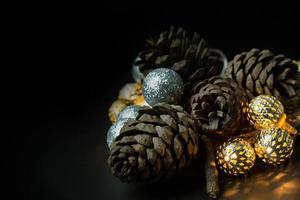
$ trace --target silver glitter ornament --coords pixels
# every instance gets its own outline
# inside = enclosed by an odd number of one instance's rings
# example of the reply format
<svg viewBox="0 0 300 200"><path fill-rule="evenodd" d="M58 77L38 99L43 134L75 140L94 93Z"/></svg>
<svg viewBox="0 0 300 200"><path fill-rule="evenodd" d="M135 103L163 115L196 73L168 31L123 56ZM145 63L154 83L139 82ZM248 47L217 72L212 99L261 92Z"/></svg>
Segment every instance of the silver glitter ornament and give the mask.
<svg viewBox="0 0 300 200"><path fill-rule="evenodd" d="M118 121L124 119L136 119L137 115L138 115L138 111L139 111L141 107L139 106L134 105L130 105L128 106L122 110L123 111L119 114L118 119Z"/></svg>
<svg viewBox="0 0 300 200"><path fill-rule="evenodd" d="M121 129L128 120L129 119L121 119L119 120L110 127L107 133L107 143L109 148L111 148L111 146L116 137L120 135L119 134Z"/></svg>
<svg viewBox="0 0 300 200"><path fill-rule="evenodd" d="M175 104L178 103L183 95L184 91L184 84L182 78L174 71L170 69L166 68L158 68L149 73L144 79L142 88L144 97L146 102L151 106L155 105L157 103L163 102Z"/></svg>

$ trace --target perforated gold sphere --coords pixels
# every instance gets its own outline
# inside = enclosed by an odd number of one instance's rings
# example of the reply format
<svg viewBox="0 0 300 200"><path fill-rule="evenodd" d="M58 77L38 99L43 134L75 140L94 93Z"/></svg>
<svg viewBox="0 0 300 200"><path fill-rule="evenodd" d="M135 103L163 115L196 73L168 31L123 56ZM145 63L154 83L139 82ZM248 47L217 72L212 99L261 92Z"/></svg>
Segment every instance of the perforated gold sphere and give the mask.
<svg viewBox="0 0 300 200"><path fill-rule="evenodd" d="M217 148L216 157L219 168L226 173L227 173L235 175L245 174L254 166L255 160L255 152L253 148L250 143L243 139L239 138L235 138L227 141Z"/></svg>
<svg viewBox="0 0 300 200"><path fill-rule="evenodd" d="M294 143L292 136L287 131L277 127L274 127L260 131L255 144L255 151L256 153L264 162L275 165L280 164L284 162L288 159L289 159L293 151L293 147Z"/></svg>
<svg viewBox="0 0 300 200"><path fill-rule="evenodd" d="M273 96L265 95L260 95L253 99L250 103L248 109L248 118L252 125L259 129L259 130L273 126L273 125L278 123L281 118L284 114L284 108L281 102L274 97Z"/></svg>

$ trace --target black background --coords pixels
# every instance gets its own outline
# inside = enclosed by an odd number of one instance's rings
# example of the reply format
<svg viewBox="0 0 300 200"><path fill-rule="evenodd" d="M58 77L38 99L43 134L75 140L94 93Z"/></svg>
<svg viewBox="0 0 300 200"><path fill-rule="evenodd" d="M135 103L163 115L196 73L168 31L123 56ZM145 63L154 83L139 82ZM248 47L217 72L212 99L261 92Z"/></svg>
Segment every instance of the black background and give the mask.
<svg viewBox="0 0 300 200"><path fill-rule="evenodd" d="M282 53L294 59L300 59L299 7L291 4L245 2L240 5L226 2L219 2L191 4L186 2L176 3L163 3L145 2L144 5L121 5L117 4L94 6L90 8L31 8L3 9L1 20L1 86L3 127L2 131L2 143L4 163L3 176L9 175L5 180L6 190L11 198L18 196L22 199L77 199L150 199L154 198L173 199L198 199L205 198L203 178L201 173L197 179L188 176L174 183L164 183L157 186L142 186L141 188L123 184L111 175L106 164L108 152L106 145L106 132L109 127L107 112L109 105L116 97L121 86L127 82L132 82L130 70L133 59L143 47L146 36L168 29L170 25L182 26L188 30L198 32L213 46L222 49L230 60L238 52L254 48L267 48L277 53Z"/></svg>

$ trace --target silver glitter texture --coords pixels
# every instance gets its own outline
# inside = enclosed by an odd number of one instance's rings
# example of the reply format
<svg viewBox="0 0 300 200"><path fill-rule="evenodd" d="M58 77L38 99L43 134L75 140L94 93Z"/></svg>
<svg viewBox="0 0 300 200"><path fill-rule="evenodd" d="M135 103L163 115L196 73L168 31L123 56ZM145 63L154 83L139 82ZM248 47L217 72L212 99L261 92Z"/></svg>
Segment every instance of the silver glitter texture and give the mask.
<svg viewBox="0 0 300 200"><path fill-rule="evenodd" d="M149 73L144 79L142 88L144 97L146 102L151 106L155 105L157 103L163 102L176 104L177 103L178 103L183 95L184 91L184 84L182 78L174 71L170 69L166 68L158 68Z"/></svg>
<svg viewBox="0 0 300 200"><path fill-rule="evenodd" d="M116 137L119 136L120 132L121 129L128 120L129 119L123 119L119 120L110 127L107 133L107 143L109 148L111 148L111 146Z"/></svg>
<svg viewBox="0 0 300 200"><path fill-rule="evenodd" d="M119 115L118 117L118 121L124 119L136 119L136 118L138 114L139 109L140 111L140 106L132 105L128 105L130 106L125 107Z"/></svg>

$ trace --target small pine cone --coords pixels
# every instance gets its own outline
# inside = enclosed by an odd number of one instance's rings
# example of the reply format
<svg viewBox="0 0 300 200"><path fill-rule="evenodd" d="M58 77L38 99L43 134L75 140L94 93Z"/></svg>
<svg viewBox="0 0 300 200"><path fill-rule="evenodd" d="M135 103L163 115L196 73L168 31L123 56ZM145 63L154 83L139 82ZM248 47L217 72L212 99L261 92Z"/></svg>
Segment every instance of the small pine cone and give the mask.
<svg viewBox="0 0 300 200"><path fill-rule="evenodd" d="M165 31L160 33L159 37L151 37L147 40L146 49L140 52L138 56L139 58L133 64L138 67L141 73L145 76L154 69L163 67L170 68L178 73L182 78L187 86L191 86L193 81L201 79L201 80L220 74L222 70L223 64L218 61L212 54L210 49L207 44L207 42L196 33L190 35L187 31L180 27L176 28L172 26L169 31Z"/></svg>
<svg viewBox="0 0 300 200"><path fill-rule="evenodd" d="M240 129L244 122L245 117L243 113L244 105L246 104L247 100L245 96L244 90L239 86L232 80L228 78L223 78L219 76L216 76L209 79L207 79L194 85L192 89L192 94L190 98L190 104L191 114L196 121L201 130L205 132L210 136L221 138L226 138L236 133Z"/></svg>
<svg viewBox="0 0 300 200"><path fill-rule="evenodd" d="M298 73L298 69L297 64L290 59L282 55L274 55L270 50L264 50L252 49L248 52L243 52L236 55L232 61L230 61L226 70L226 76L232 79L245 89L248 97L252 98L259 95L264 94L275 96L281 100L287 99L292 97L296 95L295 86L297 82L296 77Z"/></svg>
<svg viewBox="0 0 300 200"><path fill-rule="evenodd" d="M195 130L195 124L191 117L179 106L172 105L161 103L152 107L154 108L145 107L140 110L136 120L131 120L127 122L121 130L120 134L114 141L108 161L110 167L112 171L113 175L125 182L154 182L163 178L172 177L189 164L196 157L198 150L198 136Z"/></svg>

